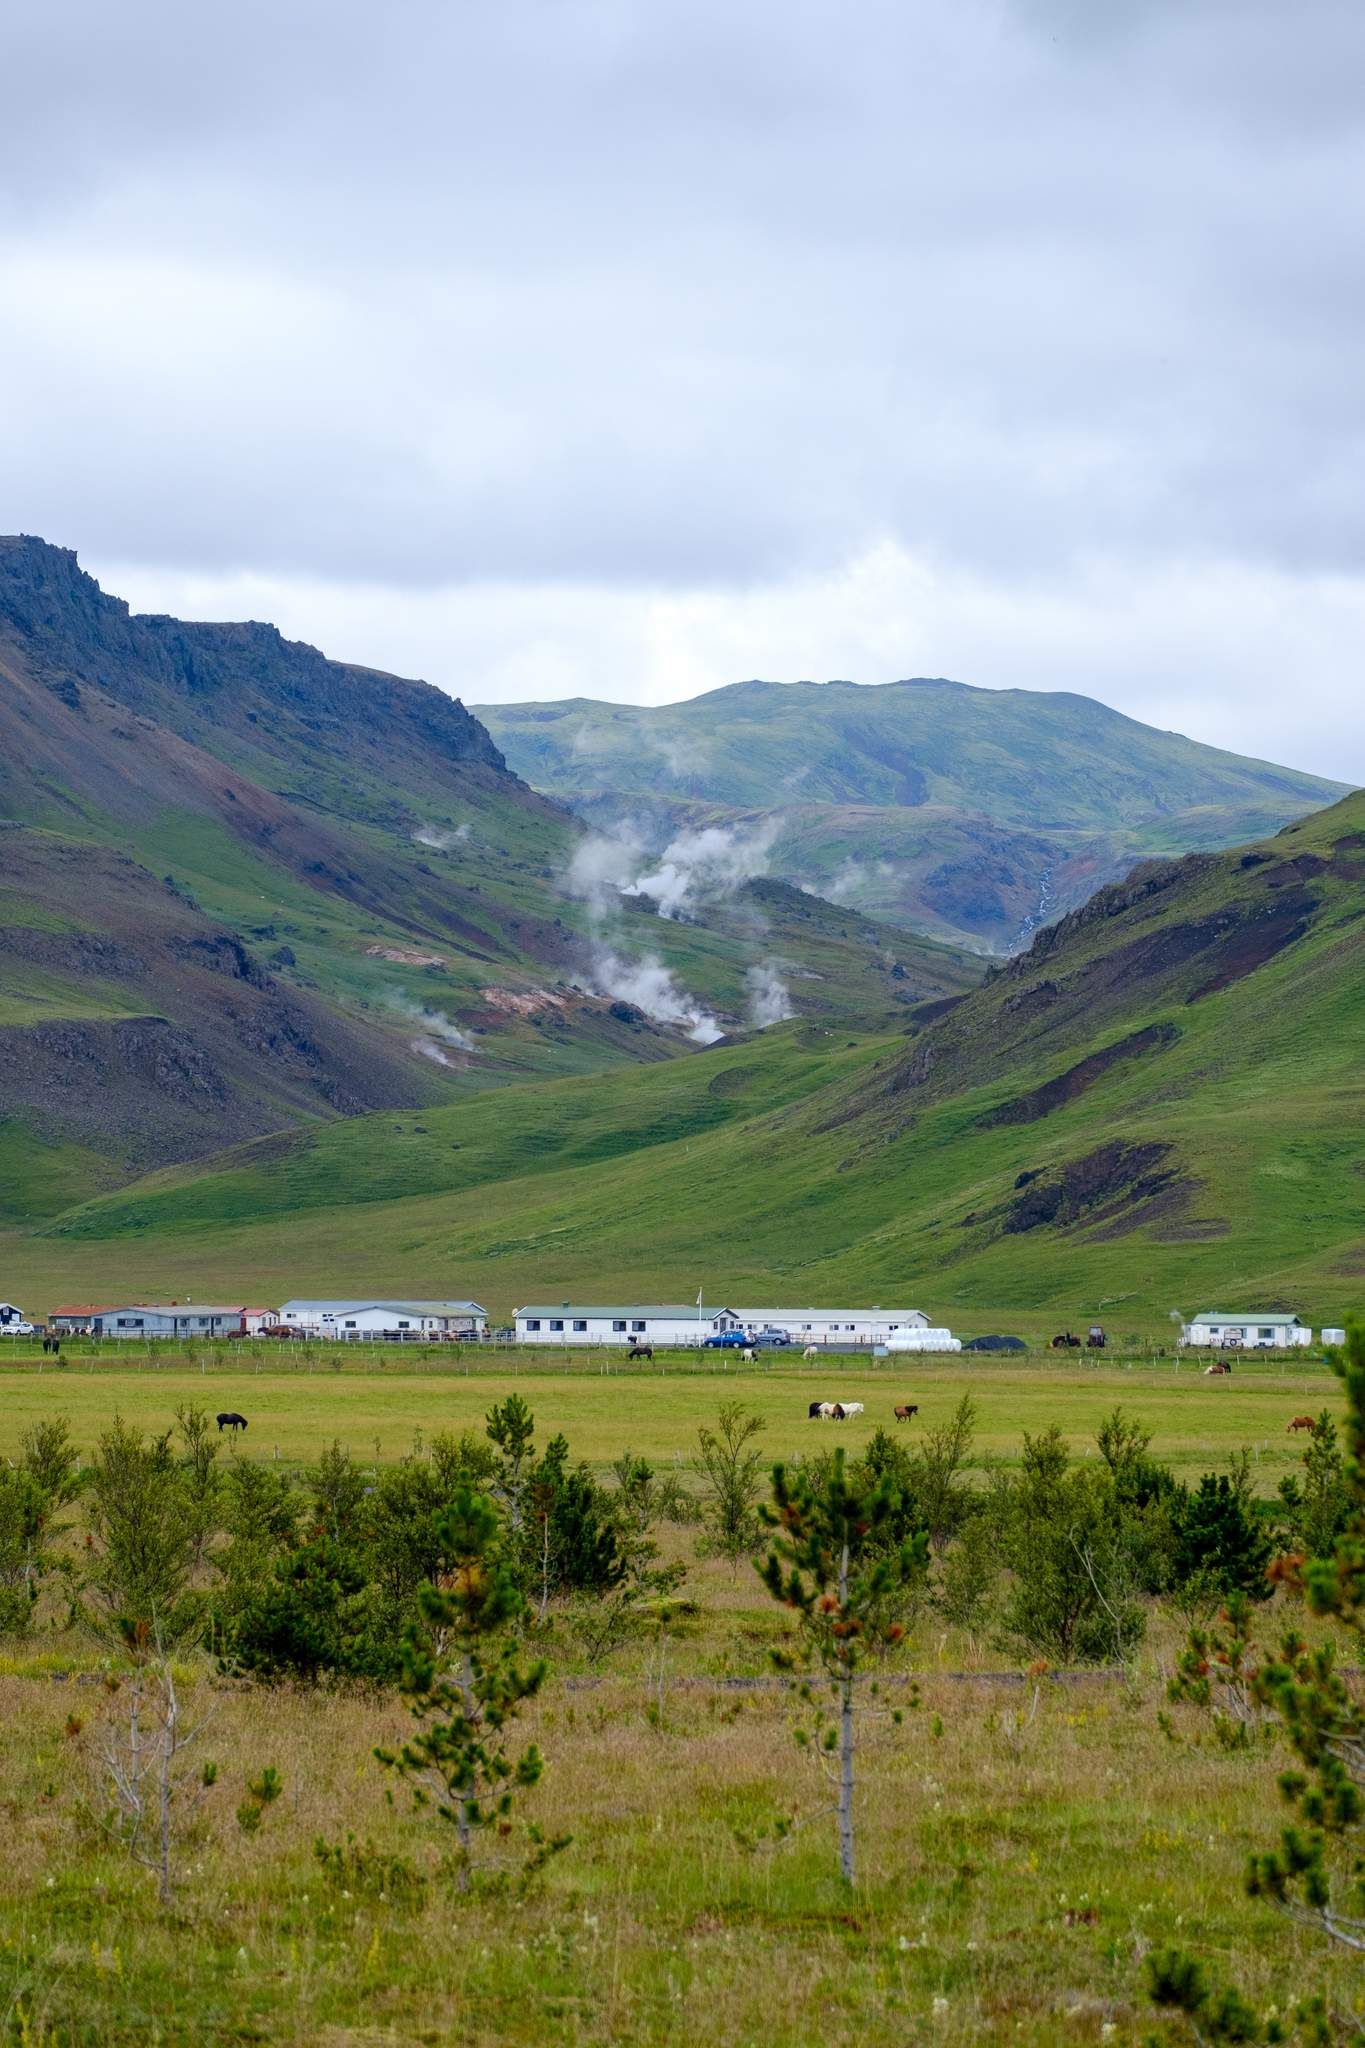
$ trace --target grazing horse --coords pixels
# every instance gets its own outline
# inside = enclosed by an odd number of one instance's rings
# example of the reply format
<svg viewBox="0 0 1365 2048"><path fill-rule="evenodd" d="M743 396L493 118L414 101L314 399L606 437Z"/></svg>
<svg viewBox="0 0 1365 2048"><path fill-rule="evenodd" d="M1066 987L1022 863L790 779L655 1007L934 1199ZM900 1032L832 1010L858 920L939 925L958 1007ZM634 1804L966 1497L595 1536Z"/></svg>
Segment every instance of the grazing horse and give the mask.
<svg viewBox="0 0 1365 2048"><path fill-rule="evenodd" d="M1314 1418L1305 1415L1294 1418L1287 1427L1287 1433L1294 1433L1304 1429L1311 1434L1316 1434L1317 1424Z"/></svg>
<svg viewBox="0 0 1365 2048"><path fill-rule="evenodd" d="M845 1418L850 1418L864 1413L864 1405L861 1401L843 1404L843 1414Z"/></svg>
<svg viewBox="0 0 1365 2048"><path fill-rule="evenodd" d="M1205 1376L1229 1376L1232 1371L1231 1362L1222 1360L1210 1364L1205 1370Z"/></svg>
<svg viewBox="0 0 1365 2048"><path fill-rule="evenodd" d="M843 1405L837 1402L832 1404L825 1404L829 1418L840 1422L846 1418L846 1411Z"/></svg>
<svg viewBox="0 0 1365 2048"><path fill-rule="evenodd" d="M753 1347L749 1346L744 1346L741 1351L741 1361L746 1364L753 1364L755 1360L755 1351Z"/></svg>
<svg viewBox="0 0 1365 2048"><path fill-rule="evenodd" d="M898 1422L908 1421L918 1413L918 1404L896 1405L893 1411L894 1417Z"/></svg>
<svg viewBox="0 0 1365 2048"><path fill-rule="evenodd" d="M1064 1349L1081 1348L1081 1339L1068 1331L1055 1335L1052 1340L1050 1348L1057 1349Z"/></svg>
<svg viewBox="0 0 1365 2048"><path fill-rule="evenodd" d="M216 1420L220 1433L226 1426L235 1432L239 1429L245 1430L248 1426L247 1419L238 1412L222 1412L217 1415Z"/></svg>
<svg viewBox="0 0 1365 2048"><path fill-rule="evenodd" d="M828 1404L818 1401L814 1401L809 1404L808 1419L821 1419Z"/></svg>
<svg viewBox="0 0 1365 2048"><path fill-rule="evenodd" d="M654 1353L652 1345L631 1343L626 1355L628 1360L641 1359L653 1360Z"/></svg>
<svg viewBox="0 0 1365 2048"><path fill-rule="evenodd" d="M814 1343L806 1346L802 1354L804 1360L809 1360L820 1356L819 1349Z"/></svg>

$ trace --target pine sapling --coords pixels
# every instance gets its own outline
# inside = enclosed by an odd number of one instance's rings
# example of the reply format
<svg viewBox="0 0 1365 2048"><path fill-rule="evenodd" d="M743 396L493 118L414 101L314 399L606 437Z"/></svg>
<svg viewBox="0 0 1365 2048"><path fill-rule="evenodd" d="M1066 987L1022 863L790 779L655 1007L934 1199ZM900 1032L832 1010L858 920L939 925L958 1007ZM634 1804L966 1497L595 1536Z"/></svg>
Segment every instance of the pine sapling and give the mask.
<svg viewBox="0 0 1365 2048"><path fill-rule="evenodd" d="M841 1448L820 1476L778 1465L772 1473L772 1503L762 1508L762 1520L773 1530L772 1549L759 1571L771 1596L795 1612L799 1622L800 1649L774 1651L779 1668L807 1671L800 1695L814 1711L813 1727L797 1733L834 1783L841 1875L851 1885L855 1875L854 1813L856 1732L860 1688L869 1678L865 1663L904 1637L904 1624L895 1617L899 1596L908 1596L923 1579L928 1559L928 1534L921 1530L898 1544L887 1544L884 1535L902 1503L889 1478L863 1487L850 1482ZM832 1711L817 1700L815 1681L829 1685Z"/></svg>
<svg viewBox="0 0 1365 2048"><path fill-rule="evenodd" d="M468 1890L476 1843L485 1835L501 1839L511 1834L514 1797L538 1784L545 1764L534 1743L514 1755L506 1733L526 1702L539 1693L548 1672L544 1660L520 1667L507 1632L523 1615L525 1602L501 1545L501 1521L491 1499L462 1487L439 1523L442 1547L451 1564L441 1587L424 1586L419 1599L426 1630L411 1630L405 1640L400 1687L419 1726L416 1735L396 1749L377 1748L378 1760L407 1780L418 1808L430 1807L455 1830L458 1843L457 1881ZM525 1868L530 1872L567 1844L568 1836L550 1838L531 1826L532 1855Z"/></svg>

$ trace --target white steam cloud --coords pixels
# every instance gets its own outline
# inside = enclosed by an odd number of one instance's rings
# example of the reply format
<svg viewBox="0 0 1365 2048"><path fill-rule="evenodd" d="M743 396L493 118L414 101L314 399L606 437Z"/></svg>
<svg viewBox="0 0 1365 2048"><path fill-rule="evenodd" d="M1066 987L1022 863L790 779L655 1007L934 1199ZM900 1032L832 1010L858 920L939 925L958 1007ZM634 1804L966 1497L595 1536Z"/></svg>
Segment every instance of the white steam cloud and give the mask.
<svg viewBox="0 0 1365 2048"><path fill-rule="evenodd" d="M765 872L778 826L773 822L750 834L719 826L677 835L665 849L655 869L635 876L622 893L652 899L663 917L685 917L698 903L719 900L734 894L746 883Z"/></svg>
<svg viewBox="0 0 1365 2048"><path fill-rule="evenodd" d="M615 904L615 899L628 891L645 858L643 845L624 827L616 837L593 835L583 840L576 849L568 870L567 883L570 893L586 902L595 917L604 916Z"/></svg>
<svg viewBox="0 0 1365 2048"><path fill-rule="evenodd" d="M467 821L452 829L446 829L428 825L421 825L413 832L412 837L415 843L439 851L450 851L469 842L472 829Z"/></svg>
<svg viewBox="0 0 1365 2048"><path fill-rule="evenodd" d="M808 885L813 892L835 902L843 902L871 885L883 883L895 874L894 862L882 860L872 863L861 862L849 855L828 881L815 881Z"/></svg>
<svg viewBox="0 0 1365 2048"><path fill-rule="evenodd" d="M775 962L767 961L751 967L745 978L749 993L748 1020L752 1029L760 1030L791 1018L795 1013L789 990Z"/></svg>
<svg viewBox="0 0 1365 2048"><path fill-rule="evenodd" d="M458 1066L460 1062L450 1057L450 1048L467 1055L476 1052L477 1048L473 1039L442 1013L398 996L389 998L391 1008L419 1028L411 1043L412 1049L446 1068Z"/></svg>
<svg viewBox="0 0 1365 2048"><path fill-rule="evenodd" d="M650 900L662 917L676 921L733 895L766 870L777 829L776 821L751 831L721 827L679 833L658 855L650 855L638 831L624 825L614 836L594 835L579 843L566 876L569 890L588 905L592 928L592 986L599 992L630 1003L658 1022L684 1030L700 1044L714 1043L725 1028L707 1008L680 988L672 971L653 954L630 960L608 936L607 921L626 898ZM790 997L775 965L767 963L750 971L748 1012L755 1029L793 1015Z"/></svg>
<svg viewBox="0 0 1365 2048"><path fill-rule="evenodd" d="M655 956L649 955L637 961L627 961L604 945L594 949L593 982L599 992L633 1005L657 1022L685 1029L689 1037L699 1044L712 1044L724 1035L723 1027L713 1015L679 989L672 972Z"/></svg>

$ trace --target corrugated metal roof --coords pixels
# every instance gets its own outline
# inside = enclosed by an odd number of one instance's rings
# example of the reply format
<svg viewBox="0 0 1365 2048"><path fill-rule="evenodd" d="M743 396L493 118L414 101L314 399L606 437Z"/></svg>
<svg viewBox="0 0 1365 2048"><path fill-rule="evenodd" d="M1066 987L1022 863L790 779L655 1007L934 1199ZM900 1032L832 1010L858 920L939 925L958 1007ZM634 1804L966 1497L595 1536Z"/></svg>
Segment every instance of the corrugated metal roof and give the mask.
<svg viewBox="0 0 1365 2048"><path fill-rule="evenodd" d="M406 1313L443 1314L466 1312L485 1313L481 1304L473 1301L401 1301L368 1298L355 1300L299 1299L284 1302L280 1314L302 1313L352 1314L376 1309Z"/></svg>
<svg viewBox="0 0 1365 2048"><path fill-rule="evenodd" d="M898 1318L922 1317L924 1312L908 1308L828 1308L790 1307L786 1308L739 1308L733 1312L746 1320L769 1320L776 1323L800 1319L881 1321L889 1322Z"/></svg>
<svg viewBox="0 0 1365 2048"><path fill-rule="evenodd" d="M912 1309L776 1308L732 1308L723 1304L707 1305L699 1312L695 1303L683 1305L586 1306L578 1304L560 1303L549 1305L529 1305L513 1311L516 1316L598 1318L664 1318L676 1320L712 1320L721 1315L731 1315L743 1321L780 1323L801 1320L847 1320L888 1322L921 1316L924 1312Z"/></svg>
<svg viewBox="0 0 1365 2048"><path fill-rule="evenodd" d="M117 1305L94 1311L98 1314L138 1314L170 1317L199 1316L221 1317L226 1316L240 1316L245 1312L241 1305L209 1305L190 1303L174 1304L145 1304Z"/></svg>
<svg viewBox="0 0 1365 2048"><path fill-rule="evenodd" d="M545 1305L529 1305L514 1310L515 1317L573 1318L587 1319L596 1318L657 1319L711 1321L722 1315L733 1315L737 1313L723 1305L708 1306L699 1311L695 1302L684 1305L667 1304L599 1306L561 1303Z"/></svg>
<svg viewBox="0 0 1365 2048"><path fill-rule="evenodd" d="M1289 1325L1303 1326L1301 1318L1295 1314L1255 1312L1244 1312L1236 1314L1226 1314L1222 1312L1202 1312L1191 1319L1192 1324L1228 1324L1249 1325L1258 1324L1266 1326Z"/></svg>

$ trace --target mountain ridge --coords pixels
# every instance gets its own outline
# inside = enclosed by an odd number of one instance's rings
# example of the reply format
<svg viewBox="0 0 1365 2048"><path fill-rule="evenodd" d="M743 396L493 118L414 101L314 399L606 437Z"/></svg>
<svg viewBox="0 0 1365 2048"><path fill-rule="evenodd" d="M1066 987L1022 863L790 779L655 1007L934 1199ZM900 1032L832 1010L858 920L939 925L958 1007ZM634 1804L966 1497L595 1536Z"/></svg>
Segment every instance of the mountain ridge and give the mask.
<svg viewBox="0 0 1365 2048"><path fill-rule="evenodd" d="M582 823L515 776L480 723L441 689L328 657L260 622L204 624L134 613L81 570L76 555L30 536L0 539L0 1114L15 1148L67 1159L60 1186L91 1185L301 1120L449 1099L539 1073L571 1074L683 1054L698 1018L713 1032L738 1029L758 1003L749 978L761 978L769 1012L884 1013L973 979L975 969L952 949L918 943L859 914L753 878L669 920L644 898L589 904L570 884Z"/></svg>
<svg viewBox="0 0 1365 2048"><path fill-rule="evenodd" d="M605 830L634 830L653 842L679 830L744 821L773 829L777 872L874 914L974 946L1005 952L1144 856L1252 838L1345 793L1346 785L1235 755L1156 729L1076 692L999 691L927 676L877 684L744 681L665 707L622 706L589 699L476 707L516 771Z"/></svg>

